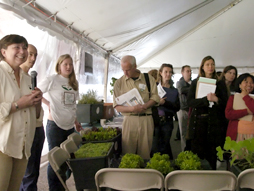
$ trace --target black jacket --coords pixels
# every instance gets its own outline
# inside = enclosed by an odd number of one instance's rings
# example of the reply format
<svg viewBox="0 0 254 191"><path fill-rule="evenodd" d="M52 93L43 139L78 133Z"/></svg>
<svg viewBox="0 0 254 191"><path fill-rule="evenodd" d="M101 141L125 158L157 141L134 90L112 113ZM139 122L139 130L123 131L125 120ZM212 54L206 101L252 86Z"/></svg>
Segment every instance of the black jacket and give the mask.
<svg viewBox="0 0 254 191"><path fill-rule="evenodd" d="M222 136L223 128L220 124L221 115L220 117L220 112L224 112L225 111L226 101L223 95L223 91L225 91L221 85L217 83L216 91L215 93L218 98L219 98L218 103L217 105L215 102L211 109L209 106L209 102L206 97L201 98L199 99L195 99L196 88L197 84L197 79L196 79L192 82L188 95L187 100L188 106L192 108L192 111L190 116L188 129L187 138L191 139L195 138L195 130L198 123L197 122L199 116L203 114L208 114L207 120L208 120L207 134L210 140L211 141L215 143L213 144L220 145L222 140L224 143L225 137Z"/></svg>

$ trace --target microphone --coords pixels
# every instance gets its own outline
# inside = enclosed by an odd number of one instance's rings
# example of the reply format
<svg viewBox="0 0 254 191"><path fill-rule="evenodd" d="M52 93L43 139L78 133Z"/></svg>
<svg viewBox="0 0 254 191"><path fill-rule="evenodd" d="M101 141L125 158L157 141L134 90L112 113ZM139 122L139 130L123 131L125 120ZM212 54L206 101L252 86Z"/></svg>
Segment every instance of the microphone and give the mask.
<svg viewBox="0 0 254 191"><path fill-rule="evenodd" d="M34 90L37 85L37 79L36 81L37 73L36 71L31 71L30 77L31 75L31 80L32 90Z"/></svg>

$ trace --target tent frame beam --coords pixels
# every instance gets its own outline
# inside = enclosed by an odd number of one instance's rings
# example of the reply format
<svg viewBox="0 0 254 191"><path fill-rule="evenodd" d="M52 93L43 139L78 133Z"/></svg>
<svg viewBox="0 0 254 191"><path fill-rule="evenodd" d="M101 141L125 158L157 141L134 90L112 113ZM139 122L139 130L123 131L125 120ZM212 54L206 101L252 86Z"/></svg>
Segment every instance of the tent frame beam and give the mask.
<svg viewBox="0 0 254 191"><path fill-rule="evenodd" d="M149 60L153 57L154 57L161 53L162 52L166 49L176 44L192 34L196 31L204 26L219 16L227 11L233 7L237 4L241 2L243 0L236 0L232 3L231 3L227 6L222 9L207 19L194 28L189 31L175 40L173 41L168 45L155 53L148 57L137 65L139 67L143 65Z"/></svg>
<svg viewBox="0 0 254 191"><path fill-rule="evenodd" d="M155 27L140 35L135 38L132 39L128 41L128 42L121 45L113 49L113 53L118 51L137 41L147 36L172 23L193 12L198 9L210 3L215 0L207 0L195 6L180 14L174 17Z"/></svg>

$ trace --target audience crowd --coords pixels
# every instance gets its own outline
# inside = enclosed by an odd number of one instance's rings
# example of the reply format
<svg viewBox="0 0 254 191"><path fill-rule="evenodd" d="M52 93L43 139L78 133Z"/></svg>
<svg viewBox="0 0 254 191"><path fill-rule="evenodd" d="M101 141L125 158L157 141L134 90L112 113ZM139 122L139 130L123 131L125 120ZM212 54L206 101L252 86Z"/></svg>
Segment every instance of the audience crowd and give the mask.
<svg viewBox="0 0 254 191"><path fill-rule="evenodd" d="M167 154L173 159L172 149L170 143L172 132L174 128L174 119L178 118L181 146L182 151L190 150L201 158L208 161L212 169L216 170L217 155L216 146L223 146L226 136L230 136L232 140L240 141L254 137L254 96L254 76L248 73L238 75L237 68L231 65L226 66L222 72L216 72L215 58L208 56L204 57L201 62L197 79L193 79L190 65L183 65L181 71L182 76L175 87L172 78L174 74L173 64L163 63L158 70L154 69L145 74L138 70L135 56L127 55L121 59L121 66L124 75L115 82L113 98L113 107L123 115L122 134L122 154L129 153L139 154L143 159L149 159L155 153ZM7 35L0 40L0 89L0 162L0 190L16 191L37 190L37 182L39 174L40 158L45 136L42 120L44 113L41 106L42 102L48 106L49 113L46 128L46 134L49 150L61 144L75 129L78 133L82 128L76 117L76 102L79 98L79 87L75 75L72 57L68 54L60 55L55 67L56 74L50 75L38 84L38 87L32 88L31 83L31 77L28 73L35 63L37 55L37 49L26 41L24 37L17 35ZM135 88L140 94L142 100L136 100L138 104L130 106L120 104L116 98ZM50 164L48 170L48 176L49 190L64 190ZM201 90L202 83L210 86L209 92ZM62 173L63 179L66 180L66 174ZM240 103L242 107L237 108ZM43 96L47 93L48 97Z"/></svg>

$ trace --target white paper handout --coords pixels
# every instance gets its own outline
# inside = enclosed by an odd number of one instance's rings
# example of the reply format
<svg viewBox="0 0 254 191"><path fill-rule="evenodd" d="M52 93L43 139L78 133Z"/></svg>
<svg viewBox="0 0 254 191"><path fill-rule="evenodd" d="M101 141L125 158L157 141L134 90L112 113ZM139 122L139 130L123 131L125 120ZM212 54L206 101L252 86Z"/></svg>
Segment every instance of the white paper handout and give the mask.
<svg viewBox="0 0 254 191"><path fill-rule="evenodd" d="M160 98L163 98L164 95L166 95L166 93L162 86L161 87L161 83L160 82L157 86L158 94Z"/></svg>
<svg viewBox="0 0 254 191"><path fill-rule="evenodd" d="M197 94L197 97L195 98L202 98L206 96L207 96L207 94L211 93L215 93L216 87L216 85L212 84L203 83L199 83Z"/></svg>
<svg viewBox="0 0 254 191"><path fill-rule="evenodd" d="M216 81L215 79L211 79L202 77L200 77L198 83L197 81L196 97L197 98L202 98L207 96L207 94L211 93L215 93L216 89ZM211 108L214 104L213 102L209 102L209 107Z"/></svg>
<svg viewBox="0 0 254 191"><path fill-rule="evenodd" d="M124 94L123 94L115 99L117 100L116 101L118 105L129 106L134 106L140 104L144 104L143 100L140 94L136 88L133 88L133 89Z"/></svg>

